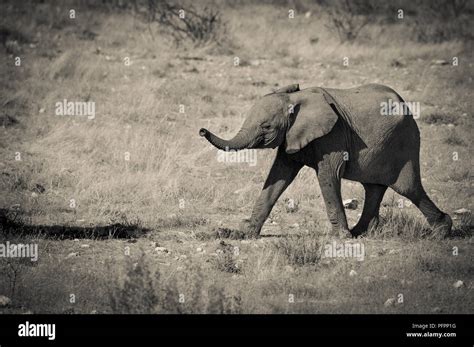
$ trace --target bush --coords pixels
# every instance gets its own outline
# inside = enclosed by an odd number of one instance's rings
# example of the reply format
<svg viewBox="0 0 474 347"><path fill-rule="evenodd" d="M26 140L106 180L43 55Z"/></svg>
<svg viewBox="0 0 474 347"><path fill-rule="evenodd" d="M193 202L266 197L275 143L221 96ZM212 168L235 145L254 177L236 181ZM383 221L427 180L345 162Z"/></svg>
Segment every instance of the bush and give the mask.
<svg viewBox="0 0 474 347"><path fill-rule="evenodd" d="M329 29L335 31L337 34L341 43L354 41L357 37L362 29L374 18L375 11L377 7L376 3L371 0L336 0L330 2L328 8L328 13L331 24L329 25Z"/></svg>
<svg viewBox="0 0 474 347"><path fill-rule="evenodd" d="M415 40L422 43L431 42L437 43L456 39L473 39L472 30L472 21L469 15L464 15L467 5L467 0L435 0L427 2L419 0L417 3L419 10L413 22L412 30Z"/></svg>
<svg viewBox="0 0 474 347"><path fill-rule="evenodd" d="M165 0L149 0L145 9L142 13L149 22L156 22L160 24L164 31L172 37L177 45L181 44L184 41L191 41L195 46L203 45L210 43L222 44L227 32L225 23L222 19L221 12L217 9L206 7L199 9L190 4L184 5ZM136 6L136 10L140 12L139 6Z"/></svg>

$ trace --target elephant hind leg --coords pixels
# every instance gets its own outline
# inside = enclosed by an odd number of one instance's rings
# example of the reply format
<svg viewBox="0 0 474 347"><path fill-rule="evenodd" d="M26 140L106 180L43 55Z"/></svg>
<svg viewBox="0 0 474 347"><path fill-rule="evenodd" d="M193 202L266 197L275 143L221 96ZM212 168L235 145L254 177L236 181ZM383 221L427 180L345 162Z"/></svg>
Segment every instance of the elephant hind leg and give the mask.
<svg viewBox="0 0 474 347"><path fill-rule="evenodd" d="M379 211L380 205L387 187L387 186L376 184L368 184L364 183L363 185L365 190L365 198L363 210L362 214L358 222L355 227L351 230L351 234L356 237L367 231L370 225L376 225L378 222Z"/></svg>
<svg viewBox="0 0 474 347"><path fill-rule="evenodd" d="M443 212L433 203L424 190L423 191L419 204L417 205L420 210L425 216L428 222L433 230L437 230L445 235L451 231L452 225L452 221L449 215Z"/></svg>
<svg viewBox="0 0 474 347"><path fill-rule="evenodd" d="M425 217L433 230L439 230L445 234L451 231L452 221L450 217L439 209L430 199L422 186L420 176L416 171L411 175L400 175L400 179L390 187L399 194L411 200L419 209Z"/></svg>

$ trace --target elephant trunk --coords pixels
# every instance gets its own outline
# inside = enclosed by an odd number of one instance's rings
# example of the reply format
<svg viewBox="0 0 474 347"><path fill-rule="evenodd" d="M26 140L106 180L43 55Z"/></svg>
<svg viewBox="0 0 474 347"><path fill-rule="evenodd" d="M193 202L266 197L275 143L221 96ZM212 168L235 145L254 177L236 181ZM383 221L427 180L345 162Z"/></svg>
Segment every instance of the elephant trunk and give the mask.
<svg viewBox="0 0 474 347"><path fill-rule="evenodd" d="M213 145L217 148L224 151L233 150L240 150L244 149L251 148L253 143L254 137L250 136L249 132L244 130L240 130L233 138L229 140L225 140L220 138L204 128L199 129L199 135L204 137Z"/></svg>

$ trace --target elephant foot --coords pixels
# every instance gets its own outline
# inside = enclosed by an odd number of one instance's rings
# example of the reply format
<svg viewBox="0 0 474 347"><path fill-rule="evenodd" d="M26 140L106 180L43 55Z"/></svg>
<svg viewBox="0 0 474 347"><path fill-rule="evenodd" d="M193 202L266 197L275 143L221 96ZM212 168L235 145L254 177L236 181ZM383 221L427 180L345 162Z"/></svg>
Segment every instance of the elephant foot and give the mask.
<svg viewBox="0 0 474 347"><path fill-rule="evenodd" d="M369 230L373 228L376 228L379 224L379 219L378 217L374 217L368 224L359 224L355 225L353 229L352 228L350 232L352 235L352 237L356 238L358 237Z"/></svg>
<svg viewBox="0 0 474 347"><path fill-rule="evenodd" d="M360 236L368 230L370 228L367 226L361 226L357 225L352 229L351 228L350 232L353 238L356 238Z"/></svg>
<svg viewBox="0 0 474 347"><path fill-rule="evenodd" d="M350 230L351 236L354 238L356 238L363 234L366 230L362 230L362 228L358 228L354 227L354 228Z"/></svg>
<svg viewBox="0 0 474 347"><path fill-rule="evenodd" d="M451 232L452 226L453 223L451 218L448 214L444 214L442 218L438 221L434 223L432 223L431 227L434 232L443 237L449 236L450 232Z"/></svg>

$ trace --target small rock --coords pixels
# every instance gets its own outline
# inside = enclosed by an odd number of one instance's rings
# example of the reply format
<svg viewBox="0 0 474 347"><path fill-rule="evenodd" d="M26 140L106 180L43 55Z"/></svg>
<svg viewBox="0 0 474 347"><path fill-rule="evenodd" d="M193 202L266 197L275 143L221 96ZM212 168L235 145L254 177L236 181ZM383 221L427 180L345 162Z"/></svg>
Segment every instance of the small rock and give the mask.
<svg viewBox="0 0 474 347"><path fill-rule="evenodd" d="M357 209L358 205L358 200L356 199L347 199L343 201L344 208L348 209L352 209L353 210Z"/></svg>
<svg viewBox="0 0 474 347"><path fill-rule="evenodd" d="M388 253L390 255L392 255L398 253L399 251L395 249L391 249Z"/></svg>
<svg viewBox="0 0 474 347"><path fill-rule="evenodd" d="M385 307L390 307L395 305L396 299L394 298L389 298L389 300L388 298L384 304Z"/></svg>
<svg viewBox="0 0 474 347"><path fill-rule="evenodd" d="M39 113L41 113L41 114L45 112L45 108L40 108Z"/></svg>
<svg viewBox="0 0 474 347"><path fill-rule="evenodd" d="M471 214L471 211L465 208L463 208L453 211L454 214L458 216L468 215Z"/></svg>
<svg viewBox="0 0 474 347"><path fill-rule="evenodd" d="M349 272L349 276L353 277L357 275L357 272L354 270L352 270Z"/></svg>
<svg viewBox="0 0 474 347"><path fill-rule="evenodd" d="M6 307L10 305L11 303L11 299L5 296L1 295L0 296L0 308L2 307Z"/></svg>
<svg viewBox="0 0 474 347"><path fill-rule="evenodd" d="M92 314L96 314L99 312L97 310L93 310L89 313Z"/></svg>
<svg viewBox="0 0 474 347"><path fill-rule="evenodd" d="M454 288L460 288L464 286L464 285L463 281L459 280L457 281L453 284Z"/></svg>
<svg viewBox="0 0 474 347"><path fill-rule="evenodd" d="M78 253L76 252L71 252L73 253L69 253L66 258L67 259L73 258L78 256Z"/></svg>
<svg viewBox="0 0 474 347"><path fill-rule="evenodd" d="M454 124L450 123L446 126L448 126L450 128L454 127Z"/></svg>
<svg viewBox="0 0 474 347"><path fill-rule="evenodd" d="M295 223L289 226L291 228L299 228L299 224L297 223Z"/></svg>
<svg viewBox="0 0 474 347"><path fill-rule="evenodd" d="M81 241L77 238L73 239L74 242L78 242Z"/></svg>
<svg viewBox="0 0 474 347"><path fill-rule="evenodd" d="M34 192L30 195L34 198L35 198L39 195L35 192Z"/></svg>
<svg viewBox="0 0 474 347"><path fill-rule="evenodd" d="M448 61L440 59L436 60L433 60L431 63L431 65L448 65L449 63Z"/></svg>
<svg viewBox="0 0 474 347"><path fill-rule="evenodd" d="M83 244L79 247L84 248L88 248L91 246L88 244Z"/></svg>
<svg viewBox="0 0 474 347"><path fill-rule="evenodd" d="M156 252L165 253L169 253L169 250L167 248L163 247L156 247L155 250Z"/></svg>
<svg viewBox="0 0 474 347"><path fill-rule="evenodd" d="M435 307L430 311L433 313L438 313L442 312L441 308L439 307Z"/></svg>

